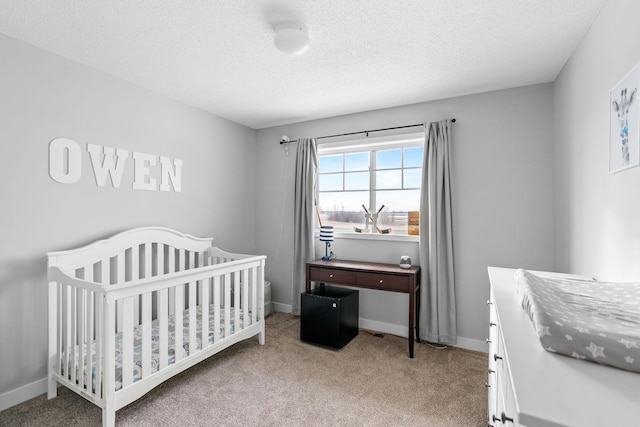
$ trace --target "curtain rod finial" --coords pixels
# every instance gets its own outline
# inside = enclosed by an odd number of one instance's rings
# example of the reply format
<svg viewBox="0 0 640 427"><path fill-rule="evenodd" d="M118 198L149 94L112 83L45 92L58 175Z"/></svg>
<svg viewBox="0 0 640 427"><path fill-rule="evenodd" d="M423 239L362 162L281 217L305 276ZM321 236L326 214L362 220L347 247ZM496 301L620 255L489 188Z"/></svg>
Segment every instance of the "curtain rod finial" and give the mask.
<svg viewBox="0 0 640 427"><path fill-rule="evenodd" d="M280 141L280 145L281 144L289 143L291 140L289 136L285 135L283 135Z"/></svg>

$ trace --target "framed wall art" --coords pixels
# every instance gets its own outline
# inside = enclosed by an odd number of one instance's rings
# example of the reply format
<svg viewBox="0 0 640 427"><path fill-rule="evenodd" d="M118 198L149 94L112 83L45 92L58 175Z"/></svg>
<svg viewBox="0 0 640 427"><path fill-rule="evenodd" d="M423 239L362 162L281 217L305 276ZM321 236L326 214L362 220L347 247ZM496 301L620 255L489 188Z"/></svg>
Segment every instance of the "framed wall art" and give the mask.
<svg viewBox="0 0 640 427"><path fill-rule="evenodd" d="M610 130L609 153L609 173L615 173L636 166L640 163L640 102L638 90L640 86L640 64L638 64L617 84L610 90Z"/></svg>

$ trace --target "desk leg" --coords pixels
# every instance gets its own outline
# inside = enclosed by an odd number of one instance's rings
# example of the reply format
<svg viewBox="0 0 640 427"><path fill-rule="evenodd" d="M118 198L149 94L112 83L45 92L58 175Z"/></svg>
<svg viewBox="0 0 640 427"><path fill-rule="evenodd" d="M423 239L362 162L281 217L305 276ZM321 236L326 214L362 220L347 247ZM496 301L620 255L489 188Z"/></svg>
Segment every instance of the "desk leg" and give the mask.
<svg viewBox="0 0 640 427"><path fill-rule="evenodd" d="M410 285L409 300L409 338L408 336L409 342L409 357L414 359L414 343L415 323L414 325L415 317L415 313L416 305L414 287Z"/></svg>
<svg viewBox="0 0 640 427"><path fill-rule="evenodd" d="M420 315L420 285L418 284L416 288L416 293L415 291L416 297L415 319L416 340L419 344L421 342L420 340L419 329L420 321L419 323Z"/></svg>

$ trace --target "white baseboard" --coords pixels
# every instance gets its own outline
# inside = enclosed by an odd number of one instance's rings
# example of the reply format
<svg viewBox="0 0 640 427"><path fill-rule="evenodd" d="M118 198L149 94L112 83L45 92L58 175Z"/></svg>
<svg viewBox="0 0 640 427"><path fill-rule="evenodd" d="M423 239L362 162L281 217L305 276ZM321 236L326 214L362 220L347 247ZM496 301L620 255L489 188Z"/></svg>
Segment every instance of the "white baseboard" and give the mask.
<svg viewBox="0 0 640 427"><path fill-rule="evenodd" d="M408 333L407 326L382 322L369 319L359 318L359 326L360 328L399 336L404 338L408 338ZM462 337L458 336L456 347L486 353L488 352L488 345L483 341ZM288 313L292 312L292 306L289 304L276 303L272 302L272 307L273 311Z"/></svg>
<svg viewBox="0 0 640 427"><path fill-rule="evenodd" d="M457 343L456 347L479 352L488 353L488 344L484 341L477 340L458 336L457 339Z"/></svg>
<svg viewBox="0 0 640 427"><path fill-rule="evenodd" d="M275 311L285 313L291 313L292 311L292 305L290 304L286 304L274 302L272 300L272 311Z"/></svg>
<svg viewBox="0 0 640 427"><path fill-rule="evenodd" d="M388 323L367 319L359 318L359 328L399 336L404 338L408 338L408 330L407 326Z"/></svg>
<svg viewBox="0 0 640 427"><path fill-rule="evenodd" d="M360 318L359 321L359 327L362 329L366 329L399 336L404 338L408 338L408 330L407 326L381 322L373 320ZM456 347L486 353L488 352L488 346L485 342L473 339L462 337L458 337Z"/></svg>
<svg viewBox="0 0 640 427"><path fill-rule="evenodd" d="M47 378L44 378L5 393L0 395L0 411L2 411L18 404L36 397L47 392Z"/></svg>

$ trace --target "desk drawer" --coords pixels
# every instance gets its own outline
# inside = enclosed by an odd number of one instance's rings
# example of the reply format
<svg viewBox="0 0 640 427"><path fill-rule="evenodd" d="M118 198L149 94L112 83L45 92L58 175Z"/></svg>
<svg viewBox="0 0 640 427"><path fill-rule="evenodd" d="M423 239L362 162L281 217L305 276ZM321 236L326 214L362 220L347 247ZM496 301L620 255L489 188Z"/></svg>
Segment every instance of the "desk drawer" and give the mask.
<svg viewBox="0 0 640 427"><path fill-rule="evenodd" d="M339 284L354 284L356 280L356 276L355 272L351 271L345 271L336 269L326 268L310 267L309 276L309 280L316 282L325 282Z"/></svg>
<svg viewBox="0 0 640 427"><path fill-rule="evenodd" d="M372 273L358 272L357 276L356 283L359 286L375 289L387 290L394 291L409 292L409 281L408 277L381 273Z"/></svg>

